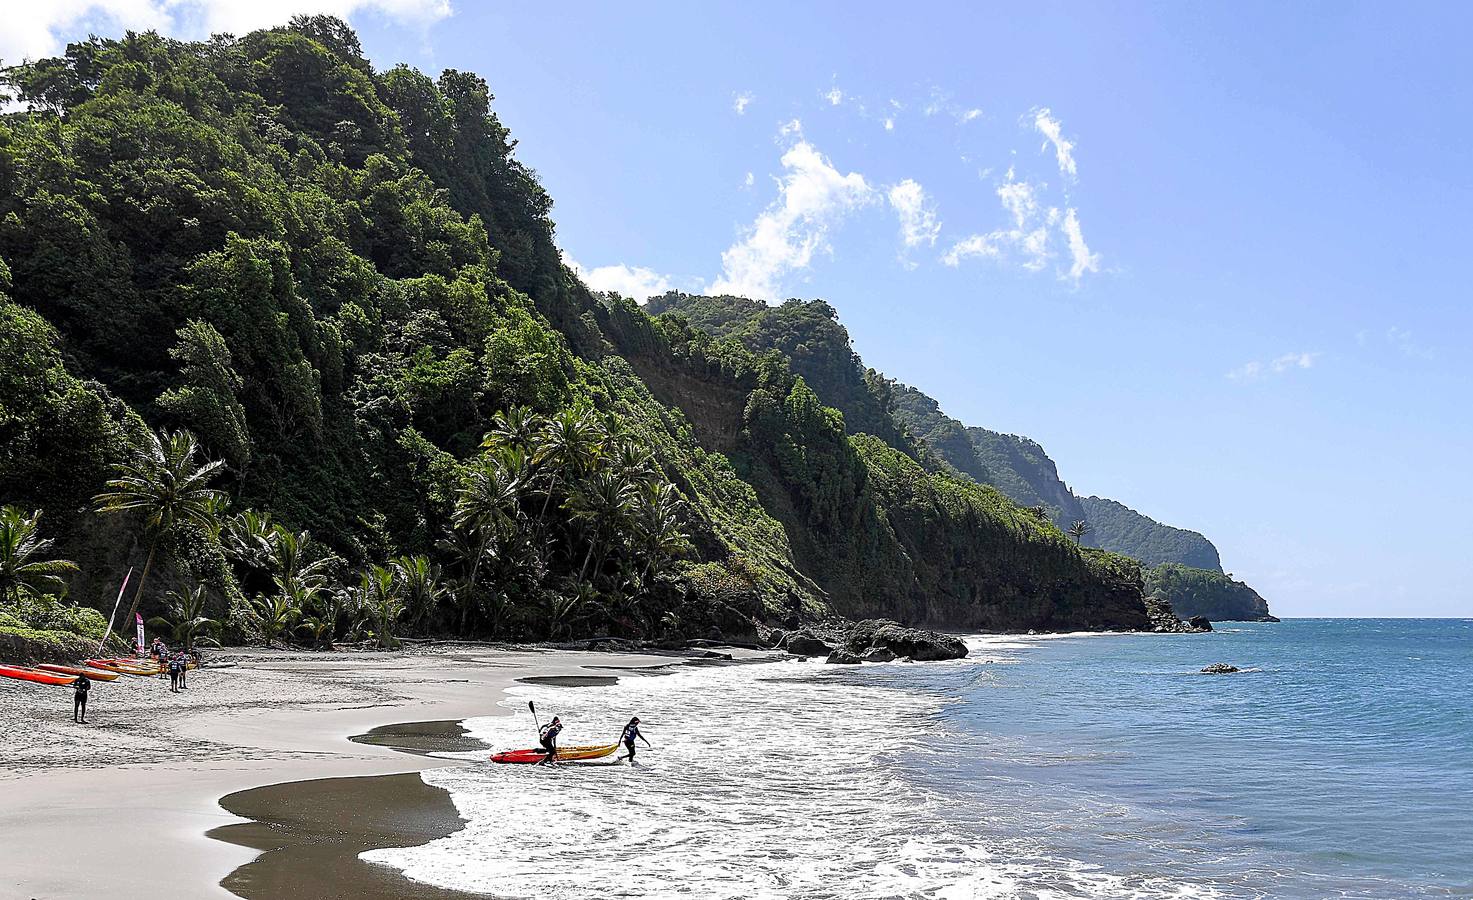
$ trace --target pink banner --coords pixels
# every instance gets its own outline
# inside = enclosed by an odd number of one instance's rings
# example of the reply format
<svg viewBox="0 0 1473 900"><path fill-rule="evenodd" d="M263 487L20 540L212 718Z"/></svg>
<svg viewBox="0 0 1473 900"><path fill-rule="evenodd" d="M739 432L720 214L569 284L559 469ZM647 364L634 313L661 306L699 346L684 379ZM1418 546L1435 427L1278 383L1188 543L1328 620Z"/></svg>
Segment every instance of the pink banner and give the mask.
<svg viewBox="0 0 1473 900"><path fill-rule="evenodd" d="M145 638L144 621L141 614L135 613L137 634L136 641L138 655L141 656L145 654Z"/></svg>

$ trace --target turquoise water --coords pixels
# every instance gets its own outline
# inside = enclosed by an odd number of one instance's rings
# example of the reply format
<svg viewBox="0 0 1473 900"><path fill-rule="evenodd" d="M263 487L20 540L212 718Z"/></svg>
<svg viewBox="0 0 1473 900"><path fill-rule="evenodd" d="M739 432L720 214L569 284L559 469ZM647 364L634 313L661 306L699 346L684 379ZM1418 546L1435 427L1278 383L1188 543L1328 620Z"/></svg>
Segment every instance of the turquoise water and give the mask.
<svg viewBox="0 0 1473 900"><path fill-rule="evenodd" d="M1466 620L1292 620L1277 624L1224 624L1212 636L1087 636L1041 640L1006 651L1007 662L976 669L918 667L898 673L914 691L951 697L939 715L936 754L919 767L893 760L911 778L978 808L1009 808L1000 827L1031 835L1040 851L1116 872L1150 873L1226 896L1361 897L1473 896L1473 622ZM1191 674L1217 660L1250 670L1225 677Z"/></svg>
<svg viewBox="0 0 1473 900"><path fill-rule="evenodd" d="M364 856L425 882L505 898L635 897L716 900L1056 900L1060 898L1354 898L1473 897L1473 621L1296 621L1267 625L1226 625L1211 635L1111 635L969 638L970 658L946 663L835 666L799 661L682 670L656 678L621 672L618 684L594 689L521 684L500 702L506 714L468 720L465 727L496 750L529 744L528 700L564 719L569 744L611 740L632 714L640 715L655 750L641 750L637 766L492 766L479 753L422 777L449 792L467 824L462 831L420 847L374 850ZM1199 675L1199 668L1221 660L1247 670L1227 677Z"/></svg>

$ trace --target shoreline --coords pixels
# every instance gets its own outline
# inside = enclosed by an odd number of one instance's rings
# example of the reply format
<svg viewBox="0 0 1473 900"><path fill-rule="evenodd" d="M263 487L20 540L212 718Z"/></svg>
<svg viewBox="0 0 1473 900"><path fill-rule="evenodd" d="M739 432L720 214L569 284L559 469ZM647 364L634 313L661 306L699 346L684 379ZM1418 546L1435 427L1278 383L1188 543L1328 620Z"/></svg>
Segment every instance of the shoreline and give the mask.
<svg viewBox="0 0 1473 900"><path fill-rule="evenodd" d="M256 790L314 782L319 798L341 786L402 795L408 781L344 783L355 777L409 775L428 791L416 773L456 761L350 738L416 723L453 721L508 712L499 706L507 688L524 678L608 678L615 670L635 676L681 665L692 657L459 644L389 653L238 651L216 653L212 666L193 674L187 694L173 695L156 679L136 678L95 688L87 726L70 723L70 696L0 684L0 719L6 722L7 765L0 771L0 788L10 800L0 812L0 892L39 898L79 897L104 892L114 896L238 897L221 884L263 856L259 831L239 829L228 840L207 836L210 832L253 823L239 812L261 811L268 819L283 813L255 805L274 793L242 796ZM411 881L395 871L383 896L405 896ZM431 841L445 825L427 812L420 831ZM55 864L57 847L79 848L63 869ZM296 894L248 893L252 899Z"/></svg>

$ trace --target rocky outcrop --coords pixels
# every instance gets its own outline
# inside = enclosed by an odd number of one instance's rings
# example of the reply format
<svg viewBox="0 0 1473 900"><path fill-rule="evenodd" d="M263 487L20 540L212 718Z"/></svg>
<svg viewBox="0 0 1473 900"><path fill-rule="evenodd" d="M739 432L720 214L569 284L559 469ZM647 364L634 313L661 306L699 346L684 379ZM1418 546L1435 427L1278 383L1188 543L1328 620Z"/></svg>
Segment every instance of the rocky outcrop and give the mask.
<svg viewBox="0 0 1473 900"><path fill-rule="evenodd" d="M825 660L826 664L858 664L862 662L861 658L857 655L845 649L842 648L833 650Z"/></svg>
<svg viewBox="0 0 1473 900"><path fill-rule="evenodd" d="M1179 616L1204 616L1214 621L1278 621L1270 614L1267 601L1248 585L1221 572L1173 564L1164 564L1145 571L1145 591L1148 596L1156 596L1169 601Z"/></svg>
<svg viewBox="0 0 1473 900"><path fill-rule="evenodd" d="M895 657L906 658L916 661L926 661L965 658L968 653L966 646L959 638L934 631L904 627L893 621L878 619L855 623L845 637L844 648L861 658L876 650L887 651Z"/></svg>
<svg viewBox="0 0 1473 900"><path fill-rule="evenodd" d="M786 635L781 648L794 655L808 657L829 656L835 648L806 629Z"/></svg>
<svg viewBox="0 0 1473 900"><path fill-rule="evenodd" d="M1207 666L1200 670L1201 674L1207 674L1212 675L1237 673L1241 671L1239 668L1233 665L1219 662Z"/></svg>
<svg viewBox="0 0 1473 900"><path fill-rule="evenodd" d="M891 662L898 659L894 652L884 647L873 647L865 652L861 658L862 662L878 663Z"/></svg>
<svg viewBox="0 0 1473 900"><path fill-rule="evenodd" d="M1191 633L1210 632L1212 628L1211 623L1203 616L1194 616L1187 622L1178 617L1170 602L1162 597L1152 596L1145 599L1146 608L1152 624L1151 631L1158 633Z"/></svg>

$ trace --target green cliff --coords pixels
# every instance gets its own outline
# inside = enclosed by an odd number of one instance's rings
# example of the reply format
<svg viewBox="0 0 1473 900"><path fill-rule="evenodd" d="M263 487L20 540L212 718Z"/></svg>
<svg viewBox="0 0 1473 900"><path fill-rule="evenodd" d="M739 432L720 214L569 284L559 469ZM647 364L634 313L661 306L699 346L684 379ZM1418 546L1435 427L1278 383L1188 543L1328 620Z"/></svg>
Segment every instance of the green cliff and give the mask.
<svg viewBox="0 0 1473 900"><path fill-rule="evenodd" d="M315 16L275 29L192 44L144 34L70 45L65 56L7 70L8 89L31 109L0 120L0 503L39 511L60 552L81 564L65 586L70 599L107 609L125 571L157 558L142 611L180 616L181 596L198 585L225 637L323 642L365 635L387 645L396 630L513 636L750 634L753 624L829 614L886 615L919 624L1007 629L1147 628L1139 566L1120 556L1076 548L1052 522L939 464L894 422L888 383L861 368L830 308L805 304L723 339L588 290L559 262L549 200L493 112L486 82L466 72L375 71L343 22ZM133 469L156 479L211 459L225 463L183 519L132 513L106 482ZM92 498L107 488L115 498L100 515Z"/></svg>
<svg viewBox="0 0 1473 900"><path fill-rule="evenodd" d="M1270 614L1267 602L1249 586L1220 571L1189 567L1173 563L1166 563L1146 571L1146 595L1168 600L1178 616L1184 619L1201 615L1213 621L1279 621Z"/></svg>

